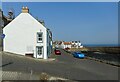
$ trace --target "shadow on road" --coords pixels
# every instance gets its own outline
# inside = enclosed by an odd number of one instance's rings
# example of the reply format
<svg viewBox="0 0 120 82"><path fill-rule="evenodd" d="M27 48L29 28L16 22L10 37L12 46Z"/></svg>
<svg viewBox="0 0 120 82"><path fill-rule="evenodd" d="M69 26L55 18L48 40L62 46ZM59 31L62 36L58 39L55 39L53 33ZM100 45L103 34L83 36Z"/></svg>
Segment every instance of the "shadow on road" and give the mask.
<svg viewBox="0 0 120 82"><path fill-rule="evenodd" d="M4 67L8 65L13 64L13 62L9 62L9 63L4 64L0 66L0 67Z"/></svg>

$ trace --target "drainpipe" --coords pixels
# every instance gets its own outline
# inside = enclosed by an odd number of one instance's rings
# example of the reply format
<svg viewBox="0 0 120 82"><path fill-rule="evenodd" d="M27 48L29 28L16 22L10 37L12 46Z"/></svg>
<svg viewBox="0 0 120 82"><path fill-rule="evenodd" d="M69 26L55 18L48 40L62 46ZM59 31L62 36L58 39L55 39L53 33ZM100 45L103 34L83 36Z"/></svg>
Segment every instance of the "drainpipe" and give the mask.
<svg viewBox="0 0 120 82"><path fill-rule="evenodd" d="M46 46L42 49L44 49L44 51L43 54L44 52L43 59L48 59L47 54L47 28L45 31L44 37L45 35L44 46Z"/></svg>

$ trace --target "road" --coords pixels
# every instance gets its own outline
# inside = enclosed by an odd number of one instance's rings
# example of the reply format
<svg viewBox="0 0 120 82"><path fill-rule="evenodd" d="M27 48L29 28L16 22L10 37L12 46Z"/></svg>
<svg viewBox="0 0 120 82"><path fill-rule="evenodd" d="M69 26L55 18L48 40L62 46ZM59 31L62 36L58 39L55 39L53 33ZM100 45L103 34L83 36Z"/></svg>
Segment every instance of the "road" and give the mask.
<svg viewBox="0 0 120 82"><path fill-rule="evenodd" d="M66 52L63 50L61 50L62 54L63 55L58 56L54 55L54 54L50 57L55 58L57 59L54 61L50 61L46 62L40 61L35 60L24 57L20 57L12 55L8 55L4 54L2 56L2 63L4 64L9 63L8 65L4 65L2 68L3 71L11 71L26 72L30 72L31 69L35 74L39 74L43 72L45 72L53 76L63 77L64 78L74 80L118 80L118 67L117 67L103 63L92 60L86 59L79 59L75 58L70 54Z"/></svg>

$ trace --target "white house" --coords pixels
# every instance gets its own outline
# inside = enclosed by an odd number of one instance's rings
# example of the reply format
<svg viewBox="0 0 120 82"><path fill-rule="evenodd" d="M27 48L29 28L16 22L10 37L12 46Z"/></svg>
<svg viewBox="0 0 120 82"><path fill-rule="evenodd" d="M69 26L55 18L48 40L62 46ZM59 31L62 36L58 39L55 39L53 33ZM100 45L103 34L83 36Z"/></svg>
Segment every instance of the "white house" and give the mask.
<svg viewBox="0 0 120 82"><path fill-rule="evenodd" d="M83 48L83 46L81 42L79 41L73 41L71 42L72 44L72 48Z"/></svg>
<svg viewBox="0 0 120 82"><path fill-rule="evenodd" d="M60 45L60 47L64 49L67 48L71 48L72 45L71 42L62 42Z"/></svg>
<svg viewBox="0 0 120 82"><path fill-rule="evenodd" d="M48 58L52 51L52 34L50 30L48 29L38 21L29 14L29 9L27 7L23 7L22 9L22 13L19 15L11 22L6 26L4 27L3 32L5 35L4 41L4 45L3 47L5 48L3 48L5 52L9 52L18 54L22 55L33 54L33 57L37 58L41 58L46 59Z"/></svg>
<svg viewBox="0 0 120 82"><path fill-rule="evenodd" d="M59 45L59 47L64 49L67 48L83 48L83 46L80 41L76 41L66 42L62 41Z"/></svg>

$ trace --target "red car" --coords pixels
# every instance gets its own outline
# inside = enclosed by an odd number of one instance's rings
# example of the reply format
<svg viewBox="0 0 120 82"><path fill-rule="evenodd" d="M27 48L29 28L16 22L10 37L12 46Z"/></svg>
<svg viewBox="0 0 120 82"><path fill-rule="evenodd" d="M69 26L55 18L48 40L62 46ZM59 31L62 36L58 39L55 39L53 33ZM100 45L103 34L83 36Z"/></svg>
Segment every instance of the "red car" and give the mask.
<svg viewBox="0 0 120 82"><path fill-rule="evenodd" d="M59 49L56 49L54 50L56 55L61 55L61 53Z"/></svg>

